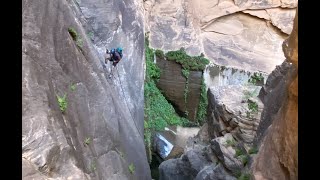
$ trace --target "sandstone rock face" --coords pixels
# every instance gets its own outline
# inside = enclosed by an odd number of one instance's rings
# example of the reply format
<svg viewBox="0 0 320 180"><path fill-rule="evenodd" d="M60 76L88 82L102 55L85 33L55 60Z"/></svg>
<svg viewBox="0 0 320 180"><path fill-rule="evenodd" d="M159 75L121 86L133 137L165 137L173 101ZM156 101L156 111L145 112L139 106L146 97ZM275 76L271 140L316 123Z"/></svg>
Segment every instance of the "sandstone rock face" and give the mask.
<svg viewBox="0 0 320 180"><path fill-rule="evenodd" d="M227 133L233 134L237 139L247 143L252 143L253 139L256 134L257 127L258 127L263 106L262 102L256 97L261 87L257 86L228 85L230 86L224 86L210 87L208 91L208 109L207 120L209 128L208 127L209 134L211 139L221 136ZM249 105L251 103L257 104L256 112L248 114L250 113Z"/></svg>
<svg viewBox="0 0 320 180"><path fill-rule="evenodd" d="M261 89L258 96L265 106L261 114L261 119L259 125L257 129L257 134L255 138L254 143L256 144L260 143L266 132L268 128L271 124L273 119L272 117L277 114L284 101L285 101L287 96L286 85L286 81L296 72L296 68L287 61L285 61L279 66L277 66L275 70L269 75L265 85Z"/></svg>
<svg viewBox="0 0 320 180"><path fill-rule="evenodd" d="M99 0L91 1L83 0L79 1L47 0L39 1L22 1L23 6L22 61L22 167L23 179L151 179L144 146L143 135L143 107L144 27L142 10L140 1L105 1ZM118 73L113 80L107 80L106 72L102 65L103 60L102 55L106 47L110 48L120 44L124 49L125 59L118 64ZM64 113L61 112L57 100L57 96L63 96L66 95L67 108ZM67 31L71 27L77 31L79 41L75 42ZM135 167L135 171L132 175L127 168L131 162ZM90 29L91 35L86 35Z"/></svg>
<svg viewBox="0 0 320 180"><path fill-rule="evenodd" d="M295 14L296 9L288 9L278 8L275 8L271 9L266 9L266 12L269 14L272 24L277 27L282 31L287 34L290 34L292 30L293 25L293 21Z"/></svg>
<svg viewBox="0 0 320 180"><path fill-rule="evenodd" d="M182 116L186 115L186 111L188 112L187 117L190 121L195 121L196 119L197 112L200 99L201 88L202 72L200 71L190 71L189 77L188 90L187 94L185 93L186 83L187 79L183 76L181 71L182 69L181 65L175 62L166 60L158 57L156 62L161 71L160 79L157 83L157 87L162 91L166 99L170 101L178 113ZM187 95L186 100L185 99L185 94Z"/></svg>
<svg viewBox="0 0 320 180"><path fill-rule="evenodd" d="M145 0L146 21L148 25L146 29L150 34L150 43L151 47L165 50L177 50L181 47L185 47L186 51L192 55L198 55L202 52L207 57L215 64L234 67L251 71L261 71L269 73L274 69L276 65L280 65L285 59L283 55L281 45L283 41L292 30L292 25L295 9L289 9L297 7L297 0L276 1L236 0L181 0L173 1L165 0L161 1Z"/></svg>
<svg viewBox="0 0 320 180"><path fill-rule="evenodd" d="M254 179L260 180L261 179L287 179L294 180L298 179L298 69L298 12L296 14L293 31L288 39L283 44L284 53L288 62L292 63L296 70L286 79L285 86L287 92L280 109L274 117L272 124L263 140L258 154L252 166L252 168ZM269 106L269 104L265 104L265 106Z"/></svg>
<svg viewBox="0 0 320 180"><path fill-rule="evenodd" d="M212 64L207 66L204 72L204 80L207 87L217 86L236 85L241 85L248 84L248 82L252 76L256 73L261 74L262 78L263 76L263 81L256 82L256 85L263 86L261 85L265 84L268 77L268 74L260 72L255 72L245 71L241 69L231 68L223 66L213 65Z"/></svg>

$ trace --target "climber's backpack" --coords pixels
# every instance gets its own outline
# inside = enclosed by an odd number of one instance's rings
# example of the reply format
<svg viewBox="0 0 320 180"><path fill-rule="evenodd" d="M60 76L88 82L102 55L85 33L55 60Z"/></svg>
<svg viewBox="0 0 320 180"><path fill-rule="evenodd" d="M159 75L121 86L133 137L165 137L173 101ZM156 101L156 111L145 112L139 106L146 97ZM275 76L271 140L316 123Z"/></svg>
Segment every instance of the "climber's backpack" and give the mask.
<svg viewBox="0 0 320 180"><path fill-rule="evenodd" d="M119 53L121 58L123 57L122 48L119 47L116 49L118 53Z"/></svg>

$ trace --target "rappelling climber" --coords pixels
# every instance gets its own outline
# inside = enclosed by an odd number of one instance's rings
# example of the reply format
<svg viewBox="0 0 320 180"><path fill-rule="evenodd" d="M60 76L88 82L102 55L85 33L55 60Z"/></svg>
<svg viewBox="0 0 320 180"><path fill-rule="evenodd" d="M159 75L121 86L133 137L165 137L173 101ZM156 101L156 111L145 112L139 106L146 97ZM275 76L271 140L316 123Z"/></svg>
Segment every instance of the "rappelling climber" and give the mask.
<svg viewBox="0 0 320 180"><path fill-rule="evenodd" d="M107 49L106 48L105 62L107 65L108 61L114 62L112 64L111 71L109 75L109 79L113 73L113 71L116 66L122 58L123 57L122 48L120 47L115 48L117 49L111 49L110 51Z"/></svg>

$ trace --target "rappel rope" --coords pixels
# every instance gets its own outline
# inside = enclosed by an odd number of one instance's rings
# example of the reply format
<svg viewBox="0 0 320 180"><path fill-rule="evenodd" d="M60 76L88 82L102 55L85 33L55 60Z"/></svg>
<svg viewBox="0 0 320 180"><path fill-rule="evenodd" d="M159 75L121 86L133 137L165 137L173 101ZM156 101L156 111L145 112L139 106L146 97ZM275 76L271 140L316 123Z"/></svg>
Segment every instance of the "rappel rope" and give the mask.
<svg viewBox="0 0 320 180"><path fill-rule="evenodd" d="M137 126L135 121L134 120L133 115L132 117L132 113L128 105L125 95L123 90L122 85L119 74L117 69L117 65L116 68L115 66L118 77L120 85L121 90L124 96L123 96L125 100L126 105L130 113L130 115L133 121L135 126L136 126L136 128L142 138L143 137L145 136L142 136ZM112 75L113 77L113 72Z"/></svg>

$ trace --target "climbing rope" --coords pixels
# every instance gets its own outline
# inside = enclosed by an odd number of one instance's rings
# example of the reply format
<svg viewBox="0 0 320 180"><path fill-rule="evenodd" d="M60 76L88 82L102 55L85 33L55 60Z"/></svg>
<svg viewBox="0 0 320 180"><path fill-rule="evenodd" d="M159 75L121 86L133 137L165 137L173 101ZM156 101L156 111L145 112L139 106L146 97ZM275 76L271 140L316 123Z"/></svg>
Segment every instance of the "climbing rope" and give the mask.
<svg viewBox="0 0 320 180"><path fill-rule="evenodd" d="M141 135L141 133L138 128L136 124L132 115L132 113L128 105L125 95L123 90L122 85L118 71L117 66L116 67L115 66L118 77L120 85L121 90L124 96L125 102L128 109L130 113L130 115L132 119L132 121L133 121L135 126L141 137L145 137Z"/></svg>

